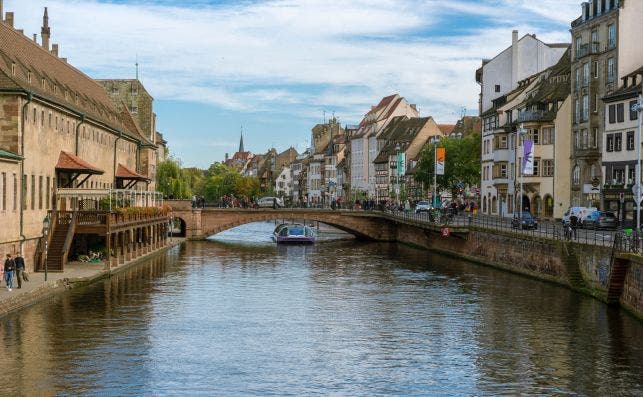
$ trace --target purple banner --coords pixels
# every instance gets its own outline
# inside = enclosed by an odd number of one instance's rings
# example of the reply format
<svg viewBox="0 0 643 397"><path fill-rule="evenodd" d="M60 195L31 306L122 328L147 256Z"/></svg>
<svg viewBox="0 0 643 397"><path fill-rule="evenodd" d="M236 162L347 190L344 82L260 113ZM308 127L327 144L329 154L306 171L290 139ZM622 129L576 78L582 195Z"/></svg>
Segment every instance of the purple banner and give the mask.
<svg viewBox="0 0 643 397"><path fill-rule="evenodd" d="M533 141L529 140L524 140L524 145L523 162L522 167L523 171L523 175L533 175L534 169L534 158L533 145Z"/></svg>

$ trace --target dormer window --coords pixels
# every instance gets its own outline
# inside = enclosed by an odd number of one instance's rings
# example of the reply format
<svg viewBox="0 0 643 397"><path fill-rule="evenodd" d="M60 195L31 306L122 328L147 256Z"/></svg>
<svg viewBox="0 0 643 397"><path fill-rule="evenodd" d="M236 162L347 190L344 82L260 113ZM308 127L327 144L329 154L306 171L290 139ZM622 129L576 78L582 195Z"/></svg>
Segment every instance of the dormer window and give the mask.
<svg viewBox="0 0 643 397"><path fill-rule="evenodd" d="M27 76L28 83L31 83L32 81L32 75L31 71L28 71Z"/></svg>
<svg viewBox="0 0 643 397"><path fill-rule="evenodd" d="M54 84L53 89L54 94L58 93L57 92L57 86L55 85Z"/></svg>
<svg viewBox="0 0 643 397"><path fill-rule="evenodd" d="M11 68L11 73L14 77L15 75L15 71L16 67L15 63L12 63Z"/></svg>
<svg viewBox="0 0 643 397"><path fill-rule="evenodd" d="M46 85L46 81L45 78L42 78L41 81L41 85L43 89L44 89Z"/></svg>

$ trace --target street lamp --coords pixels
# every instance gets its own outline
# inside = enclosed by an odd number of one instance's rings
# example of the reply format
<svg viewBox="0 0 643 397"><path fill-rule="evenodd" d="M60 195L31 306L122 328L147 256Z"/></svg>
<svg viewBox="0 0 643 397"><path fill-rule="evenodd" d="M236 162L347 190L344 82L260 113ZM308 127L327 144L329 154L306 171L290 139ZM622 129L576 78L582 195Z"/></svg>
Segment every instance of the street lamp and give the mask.
<svg viewBox="0 0 643 397"><path fill-rule="evenodd" d="M400 203L399 199L400 191L399 181L400 169L400 159L399 157L401 148L399 143L397 143L395 147L396 151L396 199L398 206Z"/></svg>
<svg viewBox="0 0 643 397"><path fill-rule="evenodd" d="M433 166L434 170L433 181L433 191L432 206L434 209L437 205L437 147L438 137L436 136L432 136L429 142L434 144L434 162Z"/></svg>
<svg viewBox="0 0 643 397"><path fill-rule="evenodd" d="M638 101L637 103L633 104L631 110L638 113L637 119L638 129L637 155L636 172L636 198L637 202L636 204L637 208L636 227L637 230L640 230L640 220L641 198L641 125L642 121L641 119L641 115L643 111L643 94L639 94Z"/></svg>
<svg viewBox="0 0 643 397"><path fill-rule="evenodd" d="M48 237L50 225L50 220L48 215L44 218L43 222L43 226L44 248L44 258L45 272L45 276L44 280L47 281L48 275L48 265L47 261L48 249Z"/></svg>
<svg viewBox="0 0 643 397"><path fill-rule="evenodd" d="M526 159L522 159L521 163L518 164L519 170L520 185L519 200L520 205L519 218L520 225L522 226L523 201L523 164ZM516 159L518 163L518 150L520 140L520 136L526 135L528 131L524 128L522 122L519 128L517 128L516 133ZM524 157L524 151L523 154Z"/></svg>

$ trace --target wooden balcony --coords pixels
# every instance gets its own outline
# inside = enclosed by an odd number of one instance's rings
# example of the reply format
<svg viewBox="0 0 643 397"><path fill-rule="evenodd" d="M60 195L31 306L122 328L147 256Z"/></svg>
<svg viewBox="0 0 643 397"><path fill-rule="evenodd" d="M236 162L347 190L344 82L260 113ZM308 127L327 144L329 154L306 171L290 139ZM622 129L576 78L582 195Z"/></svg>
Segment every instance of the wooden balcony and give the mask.
<svg viewBox="0 0 643 397"><path fill-rule="evenodd" d="M81 233L95 234L104 235L137 227L152 225L168 221L168 216L160 213L122 213L106 211L77 211L76 232Z"/></svg>

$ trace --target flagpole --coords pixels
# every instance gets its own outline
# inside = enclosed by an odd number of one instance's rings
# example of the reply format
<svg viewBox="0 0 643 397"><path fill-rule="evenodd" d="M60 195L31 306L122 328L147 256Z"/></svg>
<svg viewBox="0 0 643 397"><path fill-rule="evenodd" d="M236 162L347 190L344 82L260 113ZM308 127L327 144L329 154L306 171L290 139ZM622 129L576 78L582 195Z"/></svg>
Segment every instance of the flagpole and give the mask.
<svg viewBox="0 0 643 397"><path fill-rule="evenodd" d="M519 197L520 209L519 216L520 226L522 227L523 200L523 171L525 159L524 146L524 139L523 141L523 156L521 160L518 165L519 169L520 188ZM518 154L518 149L520 141L520 136L523 136L526 132L522 123L521 123L519 129L518 127L517 131L516 154Z"/></svg>

